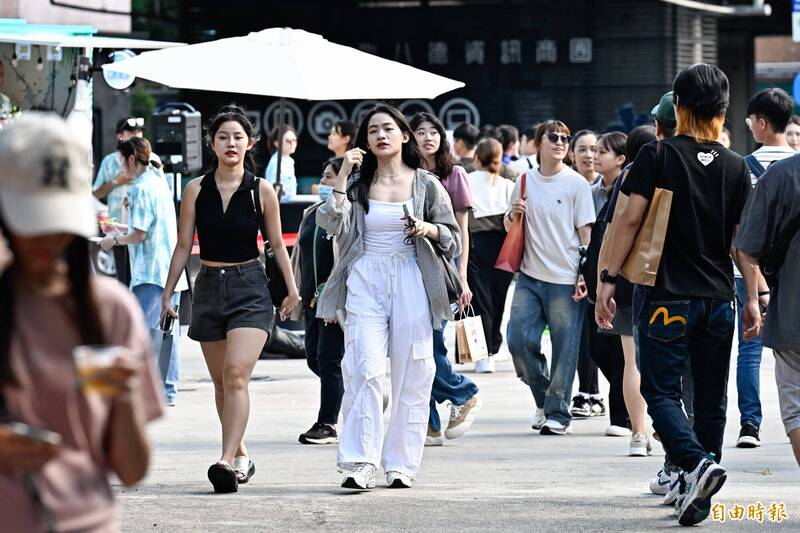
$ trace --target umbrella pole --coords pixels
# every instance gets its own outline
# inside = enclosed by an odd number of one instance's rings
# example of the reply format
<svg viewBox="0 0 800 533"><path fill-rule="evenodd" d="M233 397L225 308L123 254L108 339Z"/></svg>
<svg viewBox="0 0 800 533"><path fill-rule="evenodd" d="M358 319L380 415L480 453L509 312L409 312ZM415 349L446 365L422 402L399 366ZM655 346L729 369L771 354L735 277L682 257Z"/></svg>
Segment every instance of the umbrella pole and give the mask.
<svg viewBox="0 0 800 533"><path fill-rule="evenodd" d="M284 132L285 134L285 98L281 97L279 106L278 131L278 137L276 175L275 185L278 189L278 197L282 196L281 175L282 151Z"/></svg>

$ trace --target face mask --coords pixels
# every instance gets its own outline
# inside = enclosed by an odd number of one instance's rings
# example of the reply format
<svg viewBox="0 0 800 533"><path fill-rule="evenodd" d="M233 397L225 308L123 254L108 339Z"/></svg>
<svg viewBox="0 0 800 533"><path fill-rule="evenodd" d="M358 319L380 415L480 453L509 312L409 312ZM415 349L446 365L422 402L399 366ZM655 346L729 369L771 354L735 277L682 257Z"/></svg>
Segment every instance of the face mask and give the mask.
<svg viewBox="0 0 800 533"><path fill-rule="evenodd" d="M318 191L321 200L324 202L329 198L333 191L334 186L324 185L320 185Z"/></svg>

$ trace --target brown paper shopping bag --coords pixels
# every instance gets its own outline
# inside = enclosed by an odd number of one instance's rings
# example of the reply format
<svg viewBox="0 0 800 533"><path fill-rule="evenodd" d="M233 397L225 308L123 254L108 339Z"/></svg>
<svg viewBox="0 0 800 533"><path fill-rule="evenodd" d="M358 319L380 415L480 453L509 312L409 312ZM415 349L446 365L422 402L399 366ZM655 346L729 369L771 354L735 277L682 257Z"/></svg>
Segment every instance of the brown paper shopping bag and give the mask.
<svg viewBox="0 0 800 533"><path fill-rule="evenodd" d="M673 191L660 188L656 188L632 247L621 269L621 273L629 282L652 287L655 283L662 254L670 215ZM627 206L629 199L627 195L619 193L612 221L606 232L600 253L600 264L604 265L608 264L609 255L617 236L622 213Z"/></svg>
<svg viewBox="0 0 800 533"><path fill-rule="evenodd" d="M475 315L472 306L468 306L469 314L466 309L460 313L459 320L455 321L456 335L456 363L461 364L469 362L475 362L488 357L488 349L482 323L481 317Z"/></svg>

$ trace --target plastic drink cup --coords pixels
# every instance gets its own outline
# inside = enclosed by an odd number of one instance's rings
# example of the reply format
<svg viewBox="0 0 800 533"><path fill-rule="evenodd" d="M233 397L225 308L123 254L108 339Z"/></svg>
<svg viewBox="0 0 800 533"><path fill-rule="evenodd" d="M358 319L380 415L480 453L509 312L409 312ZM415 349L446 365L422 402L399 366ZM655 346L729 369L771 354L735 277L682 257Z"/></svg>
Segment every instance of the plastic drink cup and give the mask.
<svg viewBox="0 0 800 533"><path fill-rule="evenodd" d="M116 359L127 352L126 348L119 346L95 345L77 346L73 351L73 356L76 367L79 387L85 392L92 392L104 395L113 395L116 391L114 387L105 383L97 377L109 368L113 366Z"/></svg>

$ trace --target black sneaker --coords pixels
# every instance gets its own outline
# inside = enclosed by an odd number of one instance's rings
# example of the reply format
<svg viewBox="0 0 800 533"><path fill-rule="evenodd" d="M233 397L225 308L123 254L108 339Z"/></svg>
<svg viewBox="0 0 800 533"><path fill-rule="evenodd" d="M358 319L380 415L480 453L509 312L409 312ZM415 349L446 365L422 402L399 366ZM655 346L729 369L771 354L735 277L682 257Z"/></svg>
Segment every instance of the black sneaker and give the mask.
<svg viewBox="0 0 800 533"><path fill-rule="evenodd" d="M305 444L338 444L338 436L334 427L330 425L317 422L306 432L300 435L299 442Z"/></svg>
<svg viewBox="0 0 800 533"><path fill-rule="evenodd" d="M606 413L606 408L604 404L604 400L601 398L590 398L589 401L591 407L590 408L591 413L590 416L604 416Z"/></svg>
<svg viewBox="0 0 800 533"><path fill-rule="evenodd" d="M572 398L572 407L570 411L571 416L576 419L583 418L587 418L592 416L590 400L582 395L578 395Z"/></svg>
<svg viewBox="0 0 800 533"><path fill-rule="evenodd" d="M759 447L761 444L759 436L759 428L749 422L742 425L736 446L740 448L752 448Z"/></svg>

